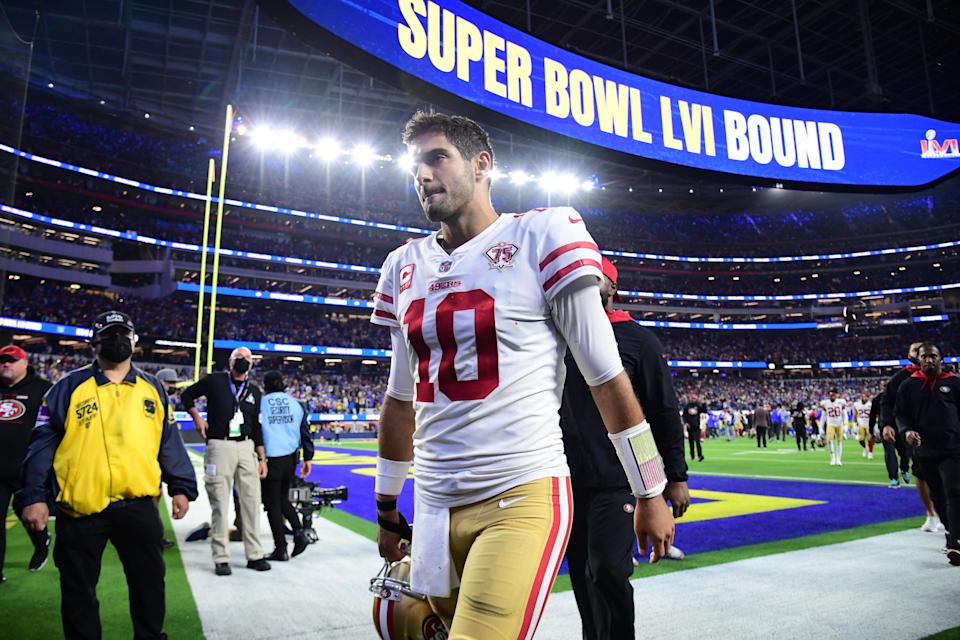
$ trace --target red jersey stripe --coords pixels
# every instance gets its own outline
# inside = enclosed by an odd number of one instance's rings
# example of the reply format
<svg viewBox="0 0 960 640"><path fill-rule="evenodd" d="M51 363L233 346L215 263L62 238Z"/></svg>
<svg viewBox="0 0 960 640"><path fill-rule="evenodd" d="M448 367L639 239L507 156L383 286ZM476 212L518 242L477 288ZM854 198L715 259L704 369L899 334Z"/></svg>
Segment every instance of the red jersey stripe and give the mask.
<svg viewBox="0 0 960 640"><path fill-rule="evenodd" d="M589 249L599 253L599 249L597 245L588 241L577 241L560 246L552 251L540 262L539 267L542 272L547 265L565 253L578 249Z"/></svg>
<svg viewBox="0 0 960 640"><path fill-rule="evenodd" d="M584 258L573 262L559 270L546 281L543 285L544 292L548 291L560 280L571 272L584 267L595 267L597 270L602 271L601 263L596 260Z"/></svg>

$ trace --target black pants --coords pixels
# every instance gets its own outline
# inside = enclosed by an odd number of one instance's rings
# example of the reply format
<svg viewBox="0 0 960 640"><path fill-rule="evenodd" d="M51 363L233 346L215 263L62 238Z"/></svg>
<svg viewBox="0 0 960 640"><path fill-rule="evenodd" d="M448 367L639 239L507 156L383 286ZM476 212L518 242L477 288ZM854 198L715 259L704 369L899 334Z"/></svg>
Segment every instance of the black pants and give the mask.
<svg viewBox="0 0 960 640"><path fill-rule="evenodd" d="M762 447L767 448L767 435L768 427L764 427L758 426L756 429L757 445L759 449L761 446L761 440L762 442Z"/></svg>
<svg viewBox="0 0 960 640"><path fill-rule="evenodd" d="M899 480L899 474L908 472L911 458L909 446L905 444L902 437L898 434L894 443L889 443L885 440L882 440L884 451L884 458L889 480Z"/></svg>
<svg viewBox="0 0 960 640"><path fill-rule="evenodd" d="M267 477L261 481L262 487L262 498L268 514L268 518L276 549L285 550L286 546L285 533L283 521L285 517L294 532L301 530L302 526L298 514L289 501L289 491L295 470L298 456L296 452L285 456L267 458L268 472Z"/></svg>
<svg viewBox="0 0 960 640"><path fill-rule="evenodd" d="M599 488L579 489L574 485L574 515L567 553L570 579L581 618L584 640L634 639L634 607L633 590L629 580L633 572L632 553L636 540L633 528L632 508L636 501L628 488Z"/></svg>
<svg viewBox="0 0 960 640"><path fill-rule="evenodd" d="M802 450L807 450L807 433L805 427L795 427L795 434L798 450L801 450L801 442L802 444Z"/></svg>
<svg viewBox="0 0 960 640"><path fill-rule="evenodd" d="M959 549L958 540L960 533L960 452L936 457L917 457L915 464L922 470L922 474L929 488L936 513L947 529L949 533L947 540L949 548Z"/></svg>
<svg viewBox="0 0 960 640"><path fill-rule="evenodd" d="M688 436L691 459L702 457L701 433L701 429L698 427L695 428L688 426Z"/></svg>
<svg viewBox="0 0 960 640"><path fill-rule="evenodd" d="M123 567L129 591L129 604L135 640L153 640L161 638L165 611L165 568L162 552L163 528L158 511L149 497L115 503L100 513L74 519L61 513L56 522L56 541L54 549L54 560L60 572L61 608L65 639L99 640L102 634L96 588L100 576L102 557L108 539L116 549Z"/></svg>
<svg viewBox="0 0 960 640"><path fill-rule="evenodd" d="M5 524L11 499L17 488L8 482L0 481L0 575L2 575L5 560L6 538L6 528ZM28 529L27 531L35 550L40 550L47 544L48 536L48 532L46 528L42 531L38 533ZM21 513L17 513L18 518Z"/></svg>

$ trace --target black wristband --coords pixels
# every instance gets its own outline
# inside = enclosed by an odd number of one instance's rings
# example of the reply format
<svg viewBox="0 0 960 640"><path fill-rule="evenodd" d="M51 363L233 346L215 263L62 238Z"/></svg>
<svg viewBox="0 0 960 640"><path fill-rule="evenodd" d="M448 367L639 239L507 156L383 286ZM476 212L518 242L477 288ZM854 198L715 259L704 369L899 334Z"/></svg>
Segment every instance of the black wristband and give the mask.
<svg viewBox="0 0 960 640"><path fill-rule="evenodd" d="M377 521L379 526L385 530L400 536L402 539L412 541L412 529L402 513L398 512L399 522L392 522L382 518L378 513Z"/></svg>
<svg viewBox="0 0 960 640"><path fill-rule="evenodd" d="M376 506L378 511L391 511L397 509L397 502L396 497L392 499L384 500L376 500Z"/></svg>

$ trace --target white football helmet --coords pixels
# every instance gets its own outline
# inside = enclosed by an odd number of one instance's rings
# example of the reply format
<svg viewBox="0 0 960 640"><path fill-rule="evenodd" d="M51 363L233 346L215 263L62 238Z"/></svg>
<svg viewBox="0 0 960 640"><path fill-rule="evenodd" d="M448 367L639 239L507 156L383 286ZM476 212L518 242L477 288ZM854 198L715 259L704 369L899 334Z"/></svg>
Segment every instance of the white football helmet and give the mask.
<svg viewBox="0 0 960 640"><path fill-rule="evenodd" d="M379 636L383 640L447 640L448 632L441 620L432 609L425 595L412 591L409 584L410 566L410 558L408 556L394 563L385 562L379 573L370 581L370 590L375 595L372 612L374 624Z"/></svg>

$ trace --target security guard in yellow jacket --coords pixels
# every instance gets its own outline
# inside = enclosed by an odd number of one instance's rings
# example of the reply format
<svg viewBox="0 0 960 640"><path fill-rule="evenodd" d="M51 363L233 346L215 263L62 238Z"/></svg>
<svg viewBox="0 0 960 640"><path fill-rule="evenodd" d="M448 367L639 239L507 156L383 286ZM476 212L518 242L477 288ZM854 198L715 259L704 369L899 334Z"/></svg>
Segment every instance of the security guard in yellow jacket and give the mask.
<svg viewBox="0 0 960 640"><path fill-rule="evenodd" d="M103 551L108 540L115 546L126 573L135 639L156 639L165 637L162 630L165 611L164 579L165 569L162 553L163 525L151 499L158 494L161 480L167 482L175 519L182 518L198 493L195 474L173 416L169 414L165 390L160 382L131 364L136 337L132 321L125 313L110 311L97 316L92 328L92 342L97 362L68 373L48 391L39 413L24 465L21 495L24 521L31 530L45 527L49 514L46 500L53 490L57 512L54 560L60 572L62 620L66 639L100 639L101 631L96 593ZM50 487L51 470L56 486Z"/></svg>

